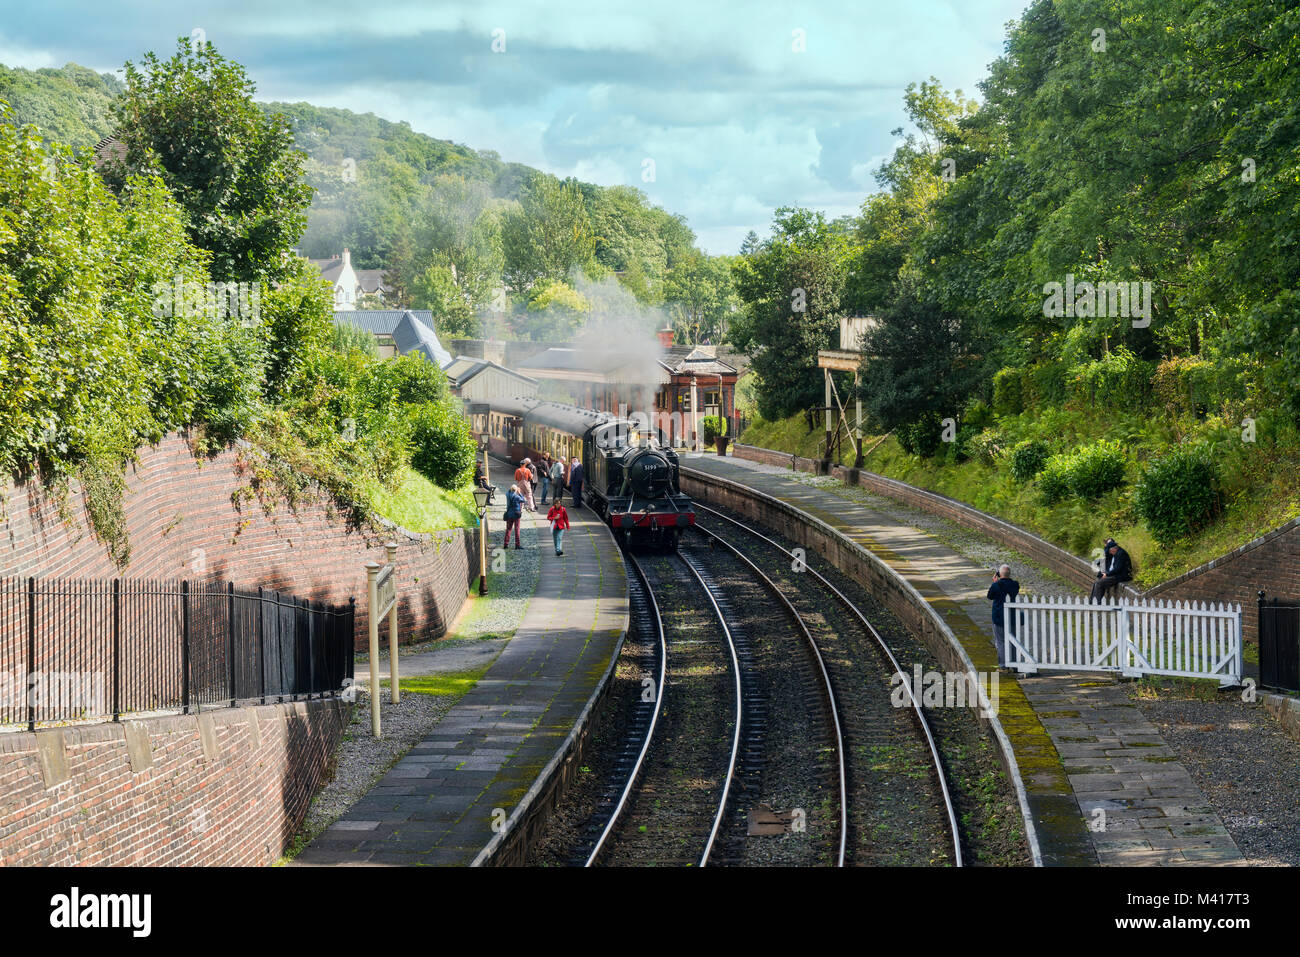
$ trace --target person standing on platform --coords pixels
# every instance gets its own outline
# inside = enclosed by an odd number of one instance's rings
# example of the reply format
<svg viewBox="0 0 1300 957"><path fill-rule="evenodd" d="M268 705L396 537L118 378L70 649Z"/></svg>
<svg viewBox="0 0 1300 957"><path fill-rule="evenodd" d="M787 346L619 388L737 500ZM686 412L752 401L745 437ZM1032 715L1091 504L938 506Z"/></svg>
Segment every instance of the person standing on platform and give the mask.
<svg viewBox="0 0 1300 957"><path fill-rule="evenodd" d="M538 468L537 473L541 490L539 504L547 504L550 487L550 459L548 453L543 453L538 463Z"/></svg>
<svg viewBox="0 0 1300 957"><path fill-rule="evenodd" d="M994 637L999 669L1006 669L1004 611L1005 603L1009 601L1013 602L1019 591L1020 583L1012 578L1010 565L1004 564L999 567L989 588L986 597L992 601L992 618L994 629ZM1015 615L1011 615L1011 634L1015 635Z"/></svg>
<svg viewBox="0 0 1300 957"><path fill-rule="evenodd" d="M516 471L515 477L519 492L524 498L527 508L531 511L537 511L532 496L532 473L530 467L531 460L525 457Z"/></svg>
<svg viewBox="0 0 1300 957"><path fill-rule="evenodd" d="M563 556L563 532L570 526L568 514L558 496L548 511L547 519L552 525L553 537L556 555Z"/></svg>
<svg viewBox="0 0 1300 957"><path fill-rule="evenodd" d="M515 537L515 548L520 550L520 527L524 499L517 485L512 485L507 493L507 500L506 507L503 517L505 524L505 539L502 546L509 549L509 542L512 529Z"/></svg>
<svg viewBox="0 0 1300 957"><path fill-rule="evenodd" d="M568 484L572 491L574 508L582 508L582 491L585 475L582 465L578 458L574 457L572 461Z"/></svg>
<svg viewBox="0 0 1300 957"><path fill-rule="evenodd" d="M553 462L551 466L551 475L550 475L554 490L554 499L558 502L562 501L562 493L565 486L565 467L562 455L561 457Z"/></svg>

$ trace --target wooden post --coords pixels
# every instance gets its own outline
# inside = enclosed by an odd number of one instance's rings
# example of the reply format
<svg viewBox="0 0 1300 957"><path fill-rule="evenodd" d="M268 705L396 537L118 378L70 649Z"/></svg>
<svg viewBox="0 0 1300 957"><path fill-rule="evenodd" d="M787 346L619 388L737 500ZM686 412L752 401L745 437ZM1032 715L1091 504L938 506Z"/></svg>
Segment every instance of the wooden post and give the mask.
<svg viewBox="0 0 1300 957"><path fill-rule="evenodd" d="M395 704L400 702L398 640L397 602L394 601L388 615L389 633L390 669L390 694L391 702ZM393 579L395 585L397 546L396 542L389 542L386 546L388 564L394 568Z"/></svg>
<svg viewBox="0 0 1300 957"><path fill-rule="evenodd" d="M830 369L824 369L825 427L826 434L824 458L828 466L827 471L829 475L829 464L832 458L832 443L833 439L832 430L833 426L831 373Z"/></svg>
<svg viewBox="0 0 1300 957"><path fill-rule="evenodd" d="M368 562L365 566L367 574L368 602L370 700L372 714L372 736L377 739L381 737L380 698L378 666L378 655L379 651L377 607L378 603L377 576L381 566L376 562Z"/></svg>
<svg viewBox="0 0 1300 957"><path fill-rule="evenodd" d="M863 448L864 440L862 428L862 403L859 388L859 371L855 368L854 375L854 390L856 402L856 420L855 443L856 447L855 462L855 469L861 469L864 464L864 457Z"/></svg>

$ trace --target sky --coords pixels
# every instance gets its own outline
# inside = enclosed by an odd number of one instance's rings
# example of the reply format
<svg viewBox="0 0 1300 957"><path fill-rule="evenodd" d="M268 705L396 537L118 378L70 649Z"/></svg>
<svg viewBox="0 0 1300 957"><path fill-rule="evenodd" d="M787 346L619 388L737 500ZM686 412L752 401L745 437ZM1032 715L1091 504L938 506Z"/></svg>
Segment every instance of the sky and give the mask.
<svg viewBox="0 0 1300 957"><path fill-rule="evenodd" d="M877 187L872 173L895 147L891 131L907 123L901 105L906 84L936 76L944 86L978 98L976 85L1002 50L1007 22L1017 18L1029 0L908 0L804 3L643 0L639 2L495 2L278 0L186 3L0 0L0 63L34 69L74 62L109 73L150 50L169 56L179 36L199 36L245 66L261 100L300 101L376 114L429 135L496 152L507 160L605 185L632 184L671 213L683 214L709 253L735 253L748 230L766 235L776 207L794 205L823 209L830 218L853 213Z"/></svg>

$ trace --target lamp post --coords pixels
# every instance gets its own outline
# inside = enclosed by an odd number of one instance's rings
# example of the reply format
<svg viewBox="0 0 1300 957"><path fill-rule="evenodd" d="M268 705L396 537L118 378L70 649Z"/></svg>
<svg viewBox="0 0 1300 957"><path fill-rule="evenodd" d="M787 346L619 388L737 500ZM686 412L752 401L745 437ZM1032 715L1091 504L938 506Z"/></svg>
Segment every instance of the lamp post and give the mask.
<svg viewBox="0 0 1300 957"><path fill-rule="evenodd" d="M473 492L480 520L479 541L480 566L479 596L487 595L486 568L486 549L487 529L486 514L492 490L477 485Z"/></svg>

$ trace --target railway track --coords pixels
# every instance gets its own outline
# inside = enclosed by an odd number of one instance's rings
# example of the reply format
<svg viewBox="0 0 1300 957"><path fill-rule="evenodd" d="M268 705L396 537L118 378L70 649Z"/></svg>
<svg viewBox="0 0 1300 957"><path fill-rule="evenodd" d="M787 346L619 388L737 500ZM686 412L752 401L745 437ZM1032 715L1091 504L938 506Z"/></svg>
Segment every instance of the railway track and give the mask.
<svg viewBox="0 0 1300 957"><path fill-rule="evenodd" d="M842 609L844 622L825 617L818 657L828 672L828 685L857 692L841 694L840 706L847 736L854 746L850 748L846 778L857 783L851 791L874 791L868 767L875 755L898 746L897 735L893 734L880 696L863 687L861 669L864 657L852 642L846 642L846 624L856 625L878 652L881 666L878 676L886 686L895 674L906 676L892 648L857 605L841 589L780 544L751 526L696 501L696 510L751 540L756 539L789 562L788 568L799 568L798 575L785 575L787 600L802 607L801 622L812 617L806 586L801 587L809 578ZM924 749L937 811L941 815L953 866L963 865L961 833L954 804L940 752L922 706L913 693L910 681L903 681L900 686L905 689L916 740L911 744ZM855 846L872 844L872 835L858 833ZM698 532L722 540L718 532L697 524ZM857 831L875 830L870 820L858 821ZM849 808L855 806L852 792L845 803ZM867 794L864 803L877 795ZM740 552L734 542L727 545Z"/></svg>
<svg viewBox="0 0 1300 957"><path fill-rule="evenodd" d="M891 702L890 679L902 671L895 651L850 596L819 572L800 564L779 542L697 502L702 524L682 539L677 554L627 555L633 629L624 652L623 689L602 746L585 759L588 789L563 829L570 836L546 858L557 863L626 866L962 864L962 843L942 761L924 711L914 699L900 709ZM754 812L785 808L785 829L754 830ZM807 814L806 834L795 836L788 814ZM890 632L905 653L917 654L904 635Z"/></svg>
<svg viewBox="0 0 1300 957"><path fill-rule="evenodd" d="M694 581L725 642L730 665L731 724L727 764L698 866L744 864L749 815L763 797L762 781L768 756L768 694L757 676L754 644L730 595L731 589L719 584L704 555L689 547L680 550L676 559ZM775 583L726 541L713 535L707 544L726 553L781 606L805 642L810 666L804 696L817 698L821 718L830 729L825 741L817 737L801 742L809 767L818 764L818 752L832 752L831 791L835 794L832 863L841 867L845 860L847 833L846 787L843 737L829 676L809 629ZM653 741L658 714L651 722L634 721L635 733L624 737L625 753L637 752L636 760L619 762L626 776L622 792L601 802L611 810L586 861L587 865L618 858L610 852L630 836L657 828L656 815L645 813L645 796L671 793L671 784L644 774L651 747L674 748L674 740ZM655 620L652 630L664 635L659 606L646 572L635 556L629 556L636 580L633 602ZM671 685L674 668L669 662L670 643L662 639L661 673ZM658 700L659 711L671 707L667 687ZM805 794L815 794L820 785L813 784ZM782 640L778 652L785 653L787 643ZM673 729L663 736L674 739ZM771 651L758 653L771 659Z"/></svg>

